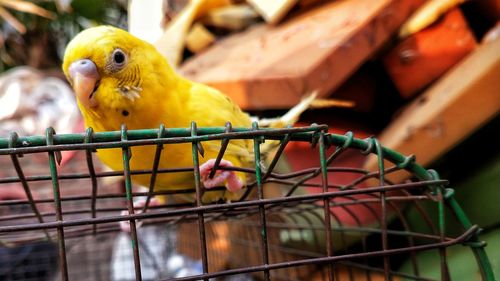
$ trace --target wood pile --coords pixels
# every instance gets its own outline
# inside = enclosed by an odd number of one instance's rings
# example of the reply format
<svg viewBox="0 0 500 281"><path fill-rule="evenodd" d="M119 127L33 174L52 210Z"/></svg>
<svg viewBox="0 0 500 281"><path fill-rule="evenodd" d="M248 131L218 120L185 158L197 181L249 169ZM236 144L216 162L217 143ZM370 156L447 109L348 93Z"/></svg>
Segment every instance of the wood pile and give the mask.
<svg viewBox="0 0 500 281"><path fill-rule="evenodd" d="M353 0L333 1L311 0L175 0L141 2L142 10L162 12L162 21L145 28L160 29L158 38L151 40L179 72L190 79L208 84L224 92L247 111L286 109L296 104L308 92L317 91L321 98L347 100L355 105L348 111L361 113L364 118L381 111L392 118L393 122L384 122L379 136L384 144L403 153L416 154L424 165L432 162L498 113L500 106L499 85L488 80L490 76L498 77L499 52L494 51L498 42L495 23L500 17L500 6L497 1L475 1L452 0L436 1L414 0ZM476 109L465 122L457 114L470 108L471 101L482 101L486 105L480 113ZM481 27L470 28L475 17L465 16L464 11L481 12ZM136 9L131 9L130 29L142 24L147 15L133 16ZM434 150L420 144L422 138L434 144ZM373 170L376 165L371 158L365 166ZM481 41L491 27L490 39ZM394 94L388 98L386 92Z"/></svg>
<svg viewBox="0 0 500 281"><path fill-rule="evenodd" d="M149 1L131 0L132 6L136 2L150 6L148 10L162 11L162 20L147 28L159 30L157 38L150 40L180 73L190 79L211 85L229 96L245 110L255 113L280 112L293 106L306 94L316 90L322 99L350 101L353 107L313 110L303 115L302 124L323 123L331 125L331 132L340 133L351 130L361 139L375 134L383 145L406 155L414 154L419 165L430 166L443 156L497 116L500 111L500 23L500 2L493 0L303 0L167 0ZM292 144L285 152L290 165L295 170L304 169L317 163L317 159L304 159L311 148ZM351 155L344 160L347 166L358 165L370 170L377 170L377 158ZM392 174L387 177L394 182L405 181L409 175L402 172ZM136 16L130 23L131 30L142 23L137 22L147 16ZM343 176L335 175L329 182L341 181Z"/></svg>

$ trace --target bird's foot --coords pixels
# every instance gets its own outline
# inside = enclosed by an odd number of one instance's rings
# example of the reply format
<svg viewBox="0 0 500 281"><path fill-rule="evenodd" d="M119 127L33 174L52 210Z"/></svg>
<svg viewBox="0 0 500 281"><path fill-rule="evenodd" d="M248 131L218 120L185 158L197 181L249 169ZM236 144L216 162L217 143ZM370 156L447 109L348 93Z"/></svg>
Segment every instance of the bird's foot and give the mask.
<svg viewBox="0 0 500 281"><path fill-rule="evenodd" d="M243 188L243 183L237 176L235 171L222 170L216 172L213 178L209 178L210 173L214 166L216 159L211 159L206 162L200 166L200 173L202 181L204 187L208 189L213 188L219 186L225 185L228 190L232 192L235 192ZM220 167L235 167L230 161L222 159L219 164Z"/></svg>
<svg viewBox="0 0 500 281"><path fill-rule="evenodd" d="M126 220L119 222L120 228L122 231L130 233L131 229L130 225L130 221ZM146 203L146 199L141 199L136 202L134 202L134 208L140 207L138 208L140 208L144 207ZM149 203L149 206L156 206L160 204L159 200L154 197L152 197ZM121 215L124 216L129 214L128 210L121 211ZM138 228L142 225L142 221L137 221L136 224L136 228ZM141 210L134 212L137 214L142 213L142 210Z"/></svg>

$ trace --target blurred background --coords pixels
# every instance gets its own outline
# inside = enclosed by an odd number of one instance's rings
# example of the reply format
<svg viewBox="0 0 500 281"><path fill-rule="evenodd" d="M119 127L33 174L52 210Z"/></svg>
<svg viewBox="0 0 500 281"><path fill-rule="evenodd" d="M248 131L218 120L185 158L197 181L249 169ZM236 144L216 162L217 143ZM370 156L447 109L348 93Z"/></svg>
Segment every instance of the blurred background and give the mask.
<svg viewBox="0 0 500 281"><path fill-rule="evenodd" d="M500 265L500 153L498 142L500 99L500 1L496 0L272 0L148 0L111 1L89 0L0 0L0 137L6 138L11 130L23 135L40 135L50 125L59 133L84 132L84 127L71 90L66 81L60 67L66 44L80 31L89 27L104 24L120 27L155 45L177 71L190 79L205 83L221 90L251 114L263 117L278 116L297 103L308 92L317 91L325 103L304 113L297 125L328 124L332 133L343 133L352 130L357 138L365 138L374 135L386 146L406 155L415 155L418 163L437 170L456 187L456 196L473 222L479 225L491 246L487 250L497 272ZM292 145L285 151L290 170L304 169L318 160L306 157L309 146ZM369 170L376 170L376 158L347 156L342 159L346 165L356 165ZM80 166L85 157L71 152L64 152L61 168L71 171ZM0 187L0 200L24 198L20 186L4 185ZM45 276L55 269L54 247L42 243L32 246L31 250L49 253L46 262L50 265ZM10 159L0 159L0 177L11 176ZM44 160L35 160L29 165L32 173L45 169ZM397 173L390 178L395 182L406 180L408 175ZM2 257L9 260L8 252L0 250L0 280L2 275ZM106 184L110 190L120 190L119 185ZM6 280L45 280L33 278ZM110 276L109 270L98 276ZM110 253L101 259L112 259ZM96 248L103 247L96 241Z"/></svg>

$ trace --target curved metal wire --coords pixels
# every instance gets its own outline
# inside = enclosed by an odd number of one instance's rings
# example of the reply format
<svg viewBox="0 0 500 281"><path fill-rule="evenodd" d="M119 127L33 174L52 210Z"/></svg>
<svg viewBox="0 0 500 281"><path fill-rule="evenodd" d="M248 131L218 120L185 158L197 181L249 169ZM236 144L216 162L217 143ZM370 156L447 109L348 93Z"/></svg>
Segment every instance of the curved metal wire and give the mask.
<svg viewBox="0 0 500 281"><path fill-rule="evenodd" d="M446 258L446 247L458 244L468 245L476 257L483 280L495 280L482 243L477 235L479 229L471 223L453 196L453 192L435 171L427 170L416 163L414 155L406 156L382 146L375 138L357 139L350 131L344 135L330 134L327 126L314 124L308 127L276 129L258 128L255 123L253 128L234 128L228 123L225 127L209 128L198 128L194 122L191 128L164 128L145 130L127 130L125 126L117 132L94 132L90 129L83 134L57 134L49 128L45 136L36 136L0 138L0 158L8 154L17 173L10 176L0 176L0 186L19 183L24 187L26 198L0 201L0 209L26 205L31 206L32 213L0 215L0 243L6 245L20 245L46 239L58 240L61 265L62 279L69 280L65 241L74 241L90 235L97 236L118 231L118 221L130 221L136 280L141 280L140 234L135 223L139 220L146 225L161 224L176 225L194 222L198 230L197 241L203 268L202 274L179 278L174 280L198 280L244 273L261 272L266 280L279 277L284 280L300 280L306 276L302 268L309 266L317 268L327 265L328 271L322 275L324 279L337 280L344 269L349 279L354 280L360 269L368 281L373 272L383 272L388 279L394 276L418 280L429 280L420 275L416 253L428 249L436 249L440 252L441 280L451 279ZM251 175L256 180L248 184L246 194L236 201L208 204L202 200L204 192L220 192L223 187L208 191L202 187L199 171L200 156L204 155L203 142L220 140L220 148L210 177L214 176L216 170L233 170ZM206 230L221 221L228 221L230 230L245 235L246 239L234 237L233 247L253 247L259 256L247 258L257 264L241 266L236 269L214 268L215 258L208 245L216 234L216 230ZM311 143L311 153L319 153L319 166L292 172L276 172L275 168L288 145L295 142ZM219 167L230 140L246 139L254 142L254 167ZM160 162L165 146L177 143L192 143L193 167L162 168ZM359 168L330 166L343 154L351 150L356 150L366 154L376 154L379 160L378 171L367 171ZM92 159L92 151L121 147L124 171L99 171ZM158 175L193 171L195 185L176 190L154 190ZM18 160L21 155L36 155L48 153L50 174L27 175L23 170L23 163ZM87 171L60 172L56 165L60 162L62 151L84 151ZM150 170L131 170L130 163L134 146L156 146ZM430 233L413 232L402 210L412 204L430 229ZM128 215L118 215L126 207L116 202L123 202L124 194L117 192L100 192L102 181L110 178L120 178L124 181ZM446 206L454 213L465 230L457 237L447 237L444 216ZM91 193L87 194L63 194L60 184L90 178ZM165 196L194 193L197 200L191 202L170 202L157 206L149 206L151 196ZM260 146L263 141L278 141L277 152L266 169L262 164ZM412 273L397 272L391 265L392 256L407 254L412 262ZM37 198L31 194L34 184L42 184L49 181L53 184L52 198ZM132 176L151 174L148 192L137 192L132 189ZM435 201L438 207L438 227L434 226L419 201ZM415 181L397 184L392 183L386 176L400 170L405 170L415 177ZM330 175L345 173L353 175L353 180L346 184L330 183ZM366 225L351 208L358 206L369 213L374 223ZM272 184L281 191L281 195L267 198L263 186ZM405 237L406 247L392 248L389 242L396 237ZM134 206L133 199L142 196L148 199L143 207ZM90 202L90 208L66 208L70 204ZM349 226L339 215L341 211L355 223ZM374 236L380 238L378 248L369 243ZM374 258L382 260L382 267L372 265ZM395 221L401 224L400 230L389 228ZM378 184L373 186L368 182L378 179ZM388 167L384 160L388 161L394 165Z"/></svg>

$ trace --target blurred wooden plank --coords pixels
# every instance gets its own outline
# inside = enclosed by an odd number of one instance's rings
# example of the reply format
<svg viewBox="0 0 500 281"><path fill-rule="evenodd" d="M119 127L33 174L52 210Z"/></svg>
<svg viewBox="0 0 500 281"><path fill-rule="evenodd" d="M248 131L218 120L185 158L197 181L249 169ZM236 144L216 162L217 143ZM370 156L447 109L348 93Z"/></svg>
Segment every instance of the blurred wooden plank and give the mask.
<svg viewBox="0 0 500 281"><path fill-rule="evenodd" d="M315 5L322 1L323 0L300 0L298 4L300 8L305 8L309 7L313 5Z"/></svg>
<svg viewBox="0 0 500 281"><path fill-rule="evenodd" d="M500 76L500 37L495 40L482 45L446 74L431 88L406 108L382 133L378 138L383 145L406 155L416 154L418 163L425 166L438 158L500 112L500 84L498 80ZM369 157L364 167L375 171L377 164L377 157ZM398 173L388 177L397 182L405 179L405 174Z"/></svg>
<svg viewBox="0 0 500 281"><path fill-rule="evenodd" d="M319 90L320 96L324 97L339 86L391 36L395 33L404 20L424 1L421 0L359 0L355 1L335 1L316 7L277 26L259 25L247 31L229 37L216 43L200 55L193 58L180 67L180 71L188 78L214 86L230 96L242 107L246 109L288 108L299 102L302 95L310 91Z"/></svg>
<svg viewBox="0 0 500 281"><path fill-rule="evenodd" d="M241 30L257 22L260 18L256 11L248 5L244 4L240 4L238 5L233 5L219 8L211 10L208 14L200 19L203 23L209 26L213 26L230 30L235 31Z"/></svg>
<svg viewBox="0 0 500 281"><path fill-rule="evenodd" d="M200 23L195 23L189 32L186 37L186 46L191 52L196 53L200 52L206 48L216 40L215 36Z"/></svg>
<svg viewBox="0 0 500 281"><path fill-rule="evenodd" d="M271 0L273 1L265 0L247 0L248 3L253 6L264 19L267 23L275 24L279 22L280 20L284 18L288 11L290 11L295 4L296 4L298 0Z"/></svg>
<svg viewBox="0 0 500 281"><path fill-rule="evenodd" d="M382 60L388 72L401 95L405 98L409 98L438 78L459 61L473 50L476 46L475 38L459 8L455 8L446 14L442 20L427 28L405 39L394 47Z"/></svg>
<svg viewBox="0 0 500 281"><path fill-rule="evenodd" d="M163 34L154 44L158 50L168 61L173 68L176 68L180 62L185 45L185 38L191 25L197 14L199 9L202 5L203 1L195 1L193 2L189 2L185 8L179 13L176 16L173 20L169 22Z"/></svg>
<svg viewBox="0 0 500 281"><path fill-rule="evenodd" d="M466 0L441 0L437 1L428 1L423 5L404 23L399 32L400 38L404 38L422 30L430 25L434 22L440 17L448 11L452 9L456 6L464 2Z"/></svg>
<svg viewBox="0 0 500 281"><path fill-rule="evenodd" d="M231 4L230 0L190 0L187 4L172 20L168 22L163 33L160 37L154 44L158 50L169 62L174 69L177 68L181 60L185 45L185 38L194 20L205 15L211 10Z"/></svg>

